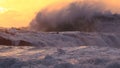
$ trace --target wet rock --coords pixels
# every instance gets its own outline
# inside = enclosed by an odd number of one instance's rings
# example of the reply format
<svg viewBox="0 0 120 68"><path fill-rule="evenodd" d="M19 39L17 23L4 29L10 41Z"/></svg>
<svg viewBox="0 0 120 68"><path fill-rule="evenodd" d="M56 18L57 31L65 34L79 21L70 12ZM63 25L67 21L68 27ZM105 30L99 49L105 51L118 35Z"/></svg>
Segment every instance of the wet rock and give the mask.
<svg viewBox="0 0 120 68"><path fill-rule="evenodd" d="M12 45L12 41L6 38L2 37L0 37L0 45Z"/></svg>
<svg viewBox="0 0 120 68"><path fill-rule="evenodd" d="M20 40L18 46L32 46L32 43L28 42L29 41Z"/></svg>

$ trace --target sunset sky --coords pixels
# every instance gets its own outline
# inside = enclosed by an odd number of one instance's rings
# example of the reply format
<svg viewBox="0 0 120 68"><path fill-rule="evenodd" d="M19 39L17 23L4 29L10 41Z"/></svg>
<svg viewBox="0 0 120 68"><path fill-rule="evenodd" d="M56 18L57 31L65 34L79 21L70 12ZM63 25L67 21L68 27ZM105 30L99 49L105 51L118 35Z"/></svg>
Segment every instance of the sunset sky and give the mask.
<svg viewBox="0 0 120 68"><path fill-rule="evenodd" d="M46 6L50 5L54 5L56 3L60 3L62 4L60 5L64 5L62 3L65 3L64 4L72 1L76 1L74 0L46 0L48 1L44 0L0 0L0 27L23 27L28 26L29 23L34 17L37 12ZM114 12L120 12L120 4L119 6L120 2L119 0L103 0L105 4L106 4L108 8L112 10Z"/></svg>

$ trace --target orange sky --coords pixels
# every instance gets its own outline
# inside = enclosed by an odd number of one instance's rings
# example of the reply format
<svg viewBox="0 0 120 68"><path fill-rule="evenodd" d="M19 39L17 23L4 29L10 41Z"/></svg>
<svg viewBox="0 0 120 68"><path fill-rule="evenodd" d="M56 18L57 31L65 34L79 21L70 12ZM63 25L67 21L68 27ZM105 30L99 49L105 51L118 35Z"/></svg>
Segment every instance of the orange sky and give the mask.
<svg viewBox="0 0 120 68"><path fill-rule="evenodd" d="M27 26L32 19L38 11L48 5L55 3L64 2L68 2L73 0L46 0L48 1L44 0L0 0L0 27L22 27ZM120 4L120 0L103 0L107 6L115 12L120 12L120 8L119 10L120 7L119 2Z"/></svg>

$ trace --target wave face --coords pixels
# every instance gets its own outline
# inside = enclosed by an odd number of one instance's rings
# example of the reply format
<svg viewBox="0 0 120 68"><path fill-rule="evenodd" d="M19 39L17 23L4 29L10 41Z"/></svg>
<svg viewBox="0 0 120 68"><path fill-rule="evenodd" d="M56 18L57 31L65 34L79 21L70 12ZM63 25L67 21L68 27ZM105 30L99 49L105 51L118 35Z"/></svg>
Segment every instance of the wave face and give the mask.
<svg viewBox="0 0 120 68"><path fill-rule="evenodd" d="M30 29L40 31L82 31L86 32L101 31L109 31L108 28L110 27L106 28L104 29L106 30L100 30L104 27L102 27L104 23L110 24L114 24L113 22L117 20L119 23L118 19L119 21L118 17L116 17L117 15L111 13L113 12L107 11L105 10L104 5L104 4L97 2L80 1L81 2L73 2L59 10L54 10L54 9L49 11L49 8L52 8L50 7L48 7L43 10L37 13L36 18L31 21L30 25ZM107 26L106 24L105 26ZM109 22L111 23L108 23Z"/></svg>

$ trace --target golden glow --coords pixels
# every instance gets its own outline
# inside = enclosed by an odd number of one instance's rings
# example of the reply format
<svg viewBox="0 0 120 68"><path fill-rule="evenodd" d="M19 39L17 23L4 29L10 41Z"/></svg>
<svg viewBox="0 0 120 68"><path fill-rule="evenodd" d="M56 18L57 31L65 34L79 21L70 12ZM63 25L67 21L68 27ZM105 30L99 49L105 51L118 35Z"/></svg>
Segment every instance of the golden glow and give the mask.
<svg viewBox="0 0 120 68"><path fill-rule="evenodd" d="M3 13L7 11L7 9L2 7L0 7L0 13Z"/></svg>
<svg viewBox="0 0 120 68"><path fill-rule="evenodd" d="M104 0L105 2L105 3L109 9L116 13L116 12L119 13L120 13L120 0Z"/></svg>
<svg viewBox="0 0 120 68"><path fill-rule="evenodd" d="M56 0L46 0L48 1L44 0L0 0L0 6L3 7L5 7L0 9L2 10L0 11L1 13L2 12L1 14L0 12L0 22L0 27L23 27L28 25L29 23L34 17L37 12L46 6L47 6L53 3L60 2L67 2L71 0L65 0L67 1L61 0L62 1ZM5 9L3 8L9 9L9 11L8 11L4 13L3 13L3 11Z"/></svg>
<svg viewBox="0 0 120 68"><path fill-rule="evenodd" d="M61 5L57 6L54 7L54 8L65 5L67 2L76 1L74 0L46 0L48 1L44 0L0 0L0 27L24 27L28 25L31 20L32 20L37 12L46 6L51 5L49 4L61 3ZM118 0L103 0L107 6L115 12L120 12L120 8L119 10L120 4L119 6L120 1Z"/></svg>

